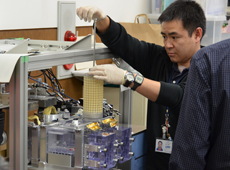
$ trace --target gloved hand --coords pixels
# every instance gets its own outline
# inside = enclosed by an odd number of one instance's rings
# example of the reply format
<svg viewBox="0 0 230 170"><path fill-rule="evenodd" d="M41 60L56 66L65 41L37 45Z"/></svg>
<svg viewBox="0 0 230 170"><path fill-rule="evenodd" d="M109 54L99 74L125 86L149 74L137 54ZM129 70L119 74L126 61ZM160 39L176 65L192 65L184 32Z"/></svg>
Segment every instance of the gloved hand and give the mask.
<svg viewBox="0 0 230 170"><path fill-rule="evenodd" d="M99 65L92 68L90 70L88 73L88 75L92 75L95 79L107 81L106 82L113 84L117 84L120 85L125 83L124 76L126 72L126 71L117 67L116 65L112 64L105 64L103 65Z"/></svg>
<svg viewBox="0 0 230 170"><path fill-rule="evenodd" d="M90 22L91 22L92 19L97 19L97 21L102 20L106 18L106 15L102 10L95 6L85 6L83 7L77 8L77 14L78 16L81 20L84 19L86 23L87 19L89 23Z"/></svg>

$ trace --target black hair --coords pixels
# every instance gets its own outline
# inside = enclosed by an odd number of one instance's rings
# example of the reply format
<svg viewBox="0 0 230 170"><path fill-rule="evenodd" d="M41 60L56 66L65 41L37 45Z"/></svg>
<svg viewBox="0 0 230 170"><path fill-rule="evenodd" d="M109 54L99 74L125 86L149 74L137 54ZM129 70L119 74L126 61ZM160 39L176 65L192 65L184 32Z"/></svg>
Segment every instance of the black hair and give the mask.
<svg viewBox="0 0 230 170"><path fill-rule="evenodd" d="M160 142L162 145L162 141L158 141L158 145Z"/></svg>
<svg viewBox="0 0 230 170"><path fill-rule="evenodd" d="M174 20L181 20L182 22L183 27L187 30L190 37L191 37L196 28L201 27L202 29L202 37L203 37L206 31L206 20L204 12L202 8L199 4L194 1L184 0L177 0L168 6L162 13L158 19L159 22L161 23Z"/></svg>

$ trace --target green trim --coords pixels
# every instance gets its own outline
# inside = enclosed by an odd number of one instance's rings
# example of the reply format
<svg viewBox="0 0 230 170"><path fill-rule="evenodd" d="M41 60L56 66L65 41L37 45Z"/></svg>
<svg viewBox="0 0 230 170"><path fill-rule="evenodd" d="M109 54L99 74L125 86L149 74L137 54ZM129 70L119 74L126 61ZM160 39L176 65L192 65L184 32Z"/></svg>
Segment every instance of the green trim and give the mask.
<svg viewBox="0 0 230 170"><path fill-rule="evenodd" d="M8 38L6 39L17 40L24 40L24 37L21 37L17 38Z"/></svg>
<svg viewBox="0 0 230 170"><path fill-rule="evenodd" d="M24 63L25 62L29 62L29 56L22 56L21 58L21 62Z"/></svg>

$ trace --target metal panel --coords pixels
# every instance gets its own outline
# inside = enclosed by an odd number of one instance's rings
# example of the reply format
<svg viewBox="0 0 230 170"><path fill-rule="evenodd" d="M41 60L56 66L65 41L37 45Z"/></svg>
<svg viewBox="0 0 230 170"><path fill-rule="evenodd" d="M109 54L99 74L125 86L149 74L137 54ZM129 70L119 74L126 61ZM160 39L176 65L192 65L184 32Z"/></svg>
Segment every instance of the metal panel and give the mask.
<svg viewBox="0 0 230 170"><path fill-rule="evenodd" d="M37 110L39 107L38 101L36 101L28 100L28 111Z"/></svg>
<svg viewBox="0 0 230 170"><path fill-rule="evenodd" d="M84 165L85 166L93 167L96 168L100 168L100 162L93 160L85 160Z"/></svg>
<svg viewBox="0 0 230 170"><path fill-rule="evenodd" d="M31 164L36 167L38 167L38 165L40 157L40 127L38 126L34 127L32 127L32 148L31 146L32 152L32 157Z"/></svg>
<svg viewBox="0 0 230 170"><path fill-rule="evenodd" d="M84 138L82 133L84 133L84 131L80 129L77 129L75 132L75 167L82 168L83 168L83 150Z"/></svg>
<svg viewBox="0 0 230 170"><path fill-rule="evenodd" d="M132 125L132 105L133 95L133 91L131 89L127 89L129 90L126 90L122 92L120 92L120 97L119 110L121 114L121 116L119 118L119 123L128 124Z"/></svg>
<svg viewBox="0 0 230 170"><path fill-rule="evenodd" d="M85 153L86 153L88 152L86 151L93 152L100 152L100 148L96 145L85 144ZM85 155L86 155L87 154L85 154Z"/></svg>
<svg viewBox="0 0 230 170"><path fill-rule="evenodd" d="M28 42L29 41L25 40L24 41L13 48L6 52L8 54L27 54L27 50Z"/></svg>
<svg viewBox="0 0 230 170"><path fill-rule="evenodd" d="M57 103L56 97L48 96L29 96L29 100L34 101L38 101L39 108L40 107L42 107L47 108L45 107L56 105Z"/></svg>
<svg viewBox="0 0 230 170"><path fill-rule="evenodd" d="M90 49L91 47L91 35L90 34L86 36L82 39L72 45L65 49L66 50L71 50L82 49L82 50L86 49Z"/></svg>
<svg viewBox="0 0 230 170"><path fill-rule="evenodd" d="M41 126L40 129L40 163L43 164L47 162L46 155L46 148L47 150L46 143L47 143L46 138L47 138L46 135L46 128L45 126Z"/></svg>
<svg viewBox="0 0 230 170"><path fill-rule="evenodd" d="M50 164L68 167L72 167L72 161L73 157L70 155L64 155L58 154L48 153L48 163Z"/></svg>

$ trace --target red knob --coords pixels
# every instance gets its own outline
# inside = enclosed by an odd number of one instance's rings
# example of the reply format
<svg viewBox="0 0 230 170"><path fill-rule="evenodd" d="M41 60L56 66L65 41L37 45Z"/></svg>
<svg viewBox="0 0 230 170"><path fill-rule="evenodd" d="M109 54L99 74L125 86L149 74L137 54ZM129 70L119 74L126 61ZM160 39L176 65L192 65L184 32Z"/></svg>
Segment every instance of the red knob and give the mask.
<svg viewBox="0 0 230 170"><path fill-rule="evenodd" d="M76 41L77 39L76 35L70 31L66 31L64 38L65 41Z"/></svg>
<svg viewBox="0 0 230 170"><path fill-rule="evenodd" d="M67 65L63 65L64 69L66 70L70 70L73 66L73 64L65 64Z"/></svg>

